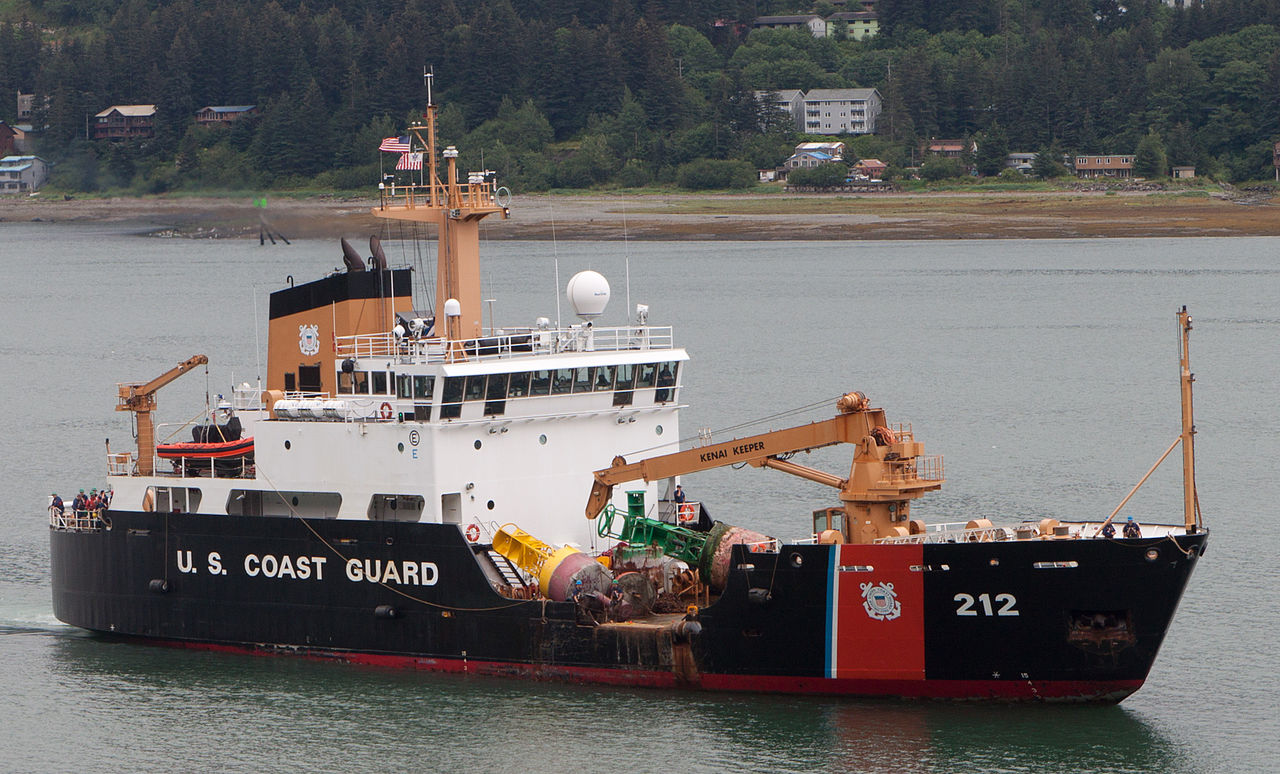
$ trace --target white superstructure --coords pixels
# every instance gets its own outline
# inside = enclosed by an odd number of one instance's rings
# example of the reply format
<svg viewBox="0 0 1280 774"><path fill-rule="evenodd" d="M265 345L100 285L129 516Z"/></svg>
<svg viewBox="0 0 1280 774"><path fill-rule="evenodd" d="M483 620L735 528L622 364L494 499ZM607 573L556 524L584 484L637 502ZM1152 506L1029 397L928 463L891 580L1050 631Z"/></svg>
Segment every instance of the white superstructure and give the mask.
<svg viewBox="0 0 1280 774"><path fill-rule="evenodd" d="M134 476L132 455L113 454L114 507L178 510L218 515L286 516L454 523L482 543L502 524L512 522L550 542L587 546L600 541L583 513L594 470L606 467L617 453L646 457L678 450L680 373L688 354L676 347L669 327L595 328L586 323L563 328L508 330L461 343L462 355L450 359L439 339L417 339L400 331L340 338L336 343L336 393L266 393L265 402L245 384L232 395L246 436L254 436L256 461L233 472L193 475L180 465L157 459L154 476ZM644 485L648 504L667 496L665 481Z"/></svg>

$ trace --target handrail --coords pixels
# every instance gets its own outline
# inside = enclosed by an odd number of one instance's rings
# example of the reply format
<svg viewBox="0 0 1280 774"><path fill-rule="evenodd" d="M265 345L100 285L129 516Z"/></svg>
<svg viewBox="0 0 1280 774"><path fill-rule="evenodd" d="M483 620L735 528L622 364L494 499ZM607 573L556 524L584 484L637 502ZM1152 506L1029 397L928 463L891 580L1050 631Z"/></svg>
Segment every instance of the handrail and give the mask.
<svg viewBox="0 0 1280 774"><path fill-rule="evenodd" d="M68 531L101 531L110 525L103 517L103 509L91 510L75 510L68 508L60 509L51 505L49 509L49 522L52 529Z"/></svg>
<svg viewBox="0 0 1280 774"><path fill-rule="evenodd" d="M671 349L674 345L673 327L667 326L631 326L604 328L574 327L551 329L516 329L493 335L459 341L452 347L455 357L459 351L469 360L497 360L516 357L574 352L611 352ZM394 356L404 363L440 363L450 360L450 349L443 338L414 339L409 337L398 337L392 332L335 337L335 357L363 359Z"/></svg>

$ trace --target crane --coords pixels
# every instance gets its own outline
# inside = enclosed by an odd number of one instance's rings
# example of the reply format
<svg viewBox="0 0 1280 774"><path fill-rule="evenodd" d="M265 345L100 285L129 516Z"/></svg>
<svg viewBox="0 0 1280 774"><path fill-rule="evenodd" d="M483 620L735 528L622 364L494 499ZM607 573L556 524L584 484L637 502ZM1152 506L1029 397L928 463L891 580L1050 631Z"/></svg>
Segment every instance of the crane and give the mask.
<svg viewBox="0 0 1280 774"><path fill-rule="evenodd" d="M837 401L838 414L831 419L653 457L630 464L621 456L615 457L610 467L596 471L586 510L587 519L595 519L610 501L614 485L641 479L647 482L729 465L746 464L778 470L837 489L843 506L828 511L843 511L842 539L857 543L868 543L880 538L911 533L909 501L940 488L943 482L941 456L924 457L922 443L916 441L909 430L896 433L887 426L883 409L871 408L864 394L851 391ZM786 457L800 451L808 451L841 443L857 445L849 476L844 478L789 461Z"/></svg>
<svg viewBox="0 0 1280 774"><path fill-rule="evenodd" d="M136 417L138 454L137 463L137 470L140 475L152 475L154 471L154 460L155 448L153 411L156 407L155 393L161 388L198 365L208 364L207 356L200 354L187 359L163 374L145 383L121 383L117 385L119 401L116 407L116 411L132 411Z"/></svg>

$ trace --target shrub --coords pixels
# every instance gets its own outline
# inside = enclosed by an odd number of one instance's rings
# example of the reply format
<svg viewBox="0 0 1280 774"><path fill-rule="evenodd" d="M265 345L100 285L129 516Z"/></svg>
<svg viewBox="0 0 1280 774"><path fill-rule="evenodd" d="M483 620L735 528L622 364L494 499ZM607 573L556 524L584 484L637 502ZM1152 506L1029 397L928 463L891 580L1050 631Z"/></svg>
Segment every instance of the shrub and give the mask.
<svg viewBox="0 0 1280 774"><path fill-rule="evenodd" d="M748 188L756 183L756 171L747 162L726 160L699 159L679 166L676 177L678 185L683 188L694 190L737 188Z"/></svg>
<svg viewBox="0 0 1280 774"><path fill-rule="evenodd" d="M849 176L849 169L845 164L838 162L821 164L817 167L801 168L795 169L788 174L788 184L795 186L831 187L843 185Z"/></svg>

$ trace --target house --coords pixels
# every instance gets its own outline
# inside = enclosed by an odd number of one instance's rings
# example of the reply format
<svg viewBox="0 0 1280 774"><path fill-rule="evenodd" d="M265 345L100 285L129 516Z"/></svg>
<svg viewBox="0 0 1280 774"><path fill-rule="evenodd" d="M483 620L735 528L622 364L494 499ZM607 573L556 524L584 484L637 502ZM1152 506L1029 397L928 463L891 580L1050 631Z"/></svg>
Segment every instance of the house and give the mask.
<svg viewBox="0 0 1280 774"><path fill-rule="evenodd" d="M783 168L788 171L798 168L810 168L819 166L823 164L835 162L841 160L826 152L818 151L802 151L794 154L783 163Z"/></svg>
<svg viewBox="0 0 1280 774"><path fill-rule="evenodd" d="M860 41L875 35L878 31L878 15L873 11L841 12L833 14L826 19L826 37L836 37L839 25L844 22L847 39Z"/></svg>
<svg viewBox="0 0 1280 774"><path fill-rule="evenodd" d="M35 94L24 94L19 91L17 94L17 114L19 121L31 120L33 112Z"/></svg>
<svg viewBox="0 0 1280 774"><path fill-rule="evenodd" d="M48 177L48 165L44 160L34 156L20 156L10 155L0 159L0 193L27 193L37 191Z"/></svg>
<svg viewBox="0 0 1280 774"><path fill-rule="evenodd" d="M225 126L246 116L257 114L256 105L240 105L238 106L206 106L196 112L196 123L205 126Z"/></svg>
<svg viewBox="0 0 1280 774"><path fill-rule="evenodd" d="M1172 169L1172 177L1175 179L1193 179L1196 175L1194 166L1174 166Z"/></svg>
<svg viewBox="0 0 1280 774"><path fill-rule="evenodd" d="M114 105L96 114L92 132L93 139L124 139L147 138L154 136L155 105Z"/></svg>
<svg viewBox="0 0 1280 774"><path fill-rule="evenodd" d="M875 132L877 119L882 107L881 97L875 88L860 89L815 89L807 93L804 100L804 131L809 134L833 135L846 133L853 134L869 134Z"/></svg>
<svg viewBox="0 0 1280 774"><path fill-rule="evenodd" d="M798 144L795 148L795 153L798 154L806 152L817 152L826 154L836 161L843 160L846 147L844 142L834 141L836 142L806 142Z"/></svg>
<svg viewBox="0 0 1280 774"><path fill-rule="evenodd" d="M1132 176L1132 167L1133 157L1129 155L1104 155L1091 156L1079 155L1075 157L1074 167L1077 177L1084 178L1111 177L1128 178Z"/></svg>
<svg viewBox="0 0 1280 774"><path fill-rule="evenodd" d="M813 37L818 38L827 37L827 23L822 17L815 14L805 15L765 16L757 17L753 23L753 29L798 29L808 31Z"/></svg>
<svg viewBox="0 0 1280 774"><path fill-rule="evenodd" d="M762 106L771 106L786 114L789 122L797 130L801 130L803 122L803 107L804 93L800 90L790 89L792 90L762 91L755 91L755 97Z"/></svg>
<svg viewBox="0 0 1280 774"><path fill-rule="evenodd" d="M0 120L0 156L9 156L15 149L18 132L12 127L2 120Z"/></svg>
<svg viewBox="0 0 1280 774"><path fill-rule="evenodd" d="M934 155L946 158L963 158L966 153L976 153L977 149L976 143L962 139L935 139L925 141L923 151L924 155Z"/></svg>
<svg viewBox="0 0 1280 774"><path fill-rule="evenodd" d="M860 160L853 165L852 171L856 177L863 177L874 180L880 180L889 166L878 159L870 158Z"/></svg>
<svg viewBox="0 0 1280 774"><path fill-rule="evenodd" d="M13 150L20 155L30 153L34 148L33 137L34 133L33 128L30 124L19 124L9 127L15 134L13 142Z"/></svg>
<svg viewBox="0 0 1280 774"><path fill-rule="evenodd" d="M1031 175L1037 154L1031 153L1014 152L1006 155L1004 167L1010 169L1014 169L1025 175Z"/></svg>

